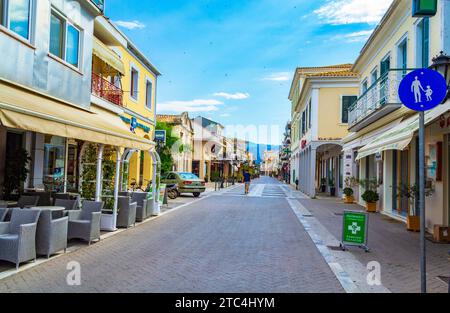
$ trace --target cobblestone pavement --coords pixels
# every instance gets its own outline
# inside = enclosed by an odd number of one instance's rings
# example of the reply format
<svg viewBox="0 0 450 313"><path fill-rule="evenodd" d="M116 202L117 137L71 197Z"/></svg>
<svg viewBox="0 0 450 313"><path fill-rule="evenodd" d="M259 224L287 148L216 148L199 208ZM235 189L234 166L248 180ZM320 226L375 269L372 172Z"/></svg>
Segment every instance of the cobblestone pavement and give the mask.
<svg viewBox="0 0 450 313"><path fill-rule="evenodd" d="M419 234L408 232L404 223L399 222L381 214L371 214L369 221L369 245L372 253L366 253L362 250L357 248L350 248L350 252L362 263L366 264L371 261L378 261L382 267L382 284L393 292L420 292L419 257ZM341 213L346 209L363 210L359 205L346 205L337 199L312 200L300 199L299 201L339 240L341 235L342 221ZM428 285L429 292L447 292L447 286L441 281L436 278L441 275L450 276L450 263L448 259L448 251L450 251L450 244L437 244L427 241Z"/></svg>
<svg viewBox="0 0 450 313"><path fill-rule="evenodd" d="M0 292L228 292L343 292L342 288L295 216L282 193L273 186L265 186L260 196L245 197L238 194L243 186L235 188L236 194L224 195L211 195L202 200L93 245L65 255L7 278L0 280ZM81 263L81 286L68 286L66 282L66 266L71 260ZM257 185L276 182L269 179L262 179L254 183L253 188L262 189Z"/></svg>

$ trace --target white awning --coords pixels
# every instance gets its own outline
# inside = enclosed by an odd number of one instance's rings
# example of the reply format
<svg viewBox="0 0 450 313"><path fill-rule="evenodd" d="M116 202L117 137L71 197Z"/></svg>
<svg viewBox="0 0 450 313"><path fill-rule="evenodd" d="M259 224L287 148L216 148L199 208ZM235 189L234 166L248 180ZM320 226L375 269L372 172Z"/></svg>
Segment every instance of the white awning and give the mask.
<svg viewBox="0 0 450 313"><path fill-rule="evenodd" d="M343 147L343 151L346 151L362 147L370 143L377 138L382 134L386 132L400 124L403 118L400 118L387 124L373 131L363 135L359 135L358 132L352 133L343 139L344 142L346 142Z"/></svg>
<svg viewBox="0 0 450 313"><path fill-rule="evenodd" d="M419 115L416 114L380 136L369 144L360 149L356 160L384 151L391 150L403 150L408 147L414 136L414 134L419 128ZM443 114L450 110L450 101L447 101L445 104L441 105L425 113L425 124L426 125L432 122Z"/></svg>

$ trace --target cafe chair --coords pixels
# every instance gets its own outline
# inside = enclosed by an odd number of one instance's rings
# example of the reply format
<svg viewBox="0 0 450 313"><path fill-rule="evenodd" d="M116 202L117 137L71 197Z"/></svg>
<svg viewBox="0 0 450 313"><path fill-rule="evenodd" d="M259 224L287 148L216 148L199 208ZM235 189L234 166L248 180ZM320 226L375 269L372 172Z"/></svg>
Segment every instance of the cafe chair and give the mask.
<svg viewBox="0 0 450 313"><path fill-rule="evenodd" d="M0 222L4 222L6 218L6 216L8 212L8 208L4 207L6 208L0 208Z"/></svg>
<svg viewBox="0 0 450 313"><path fill-rule="evenodd" d="M67 246L68 224L68 217L65 217L57 219L52 219L52 212L49 210L42 210L39 219L37 228L36 241L36 246L37 254L46 256L48 258L52 255L62 250L66 253Z"/></svg>
<svg viewBox="0 0 450 313"><path fill-rule="evenodd" d="M132 203L130 197L121 197L120 199L119 197L118 208L119 210L117 220L117 227L124 228L128 228L135 225L136 223L136 212L137 204L136 202Z"/></svg>
<svg viewBox="0 0 450 313"><path fill-rule="evenodd" d="M104 202L87 201L83 201L82 210L72 211L68 212L69 221L68 230L68 240L75 238L80 239L87 241L90 245L92 241L97 239L100 240L100 230L101 212L104 206Z"/></svg>
<svg viewBox="0 0 450 313"><path fill-rule="evenodd" d="M22 210L17 208L12 210L11 221L4 223L0 223L0 259L11 262L16 264L16 269L19 268L20 263L32 260L36 260L36 233L38 220L41 212L38 210Z"/></svg>
<svg viewBox="0 0 450 313"><path fill-rule="evenodd" d="M137 202L136 213L136 222L141 222L147 218L147 203L146 199L148 194L143 192L134 192L136 193L132 193L131 202L133 203Z"/></svg>
<svg viewBox="0 0 450 313"><path fill-rule="evenodd" d="M40 197L38 196L33 196L21 195L18 201L17 206L19 208L29 208L38 206L39 201Z"/></svg>

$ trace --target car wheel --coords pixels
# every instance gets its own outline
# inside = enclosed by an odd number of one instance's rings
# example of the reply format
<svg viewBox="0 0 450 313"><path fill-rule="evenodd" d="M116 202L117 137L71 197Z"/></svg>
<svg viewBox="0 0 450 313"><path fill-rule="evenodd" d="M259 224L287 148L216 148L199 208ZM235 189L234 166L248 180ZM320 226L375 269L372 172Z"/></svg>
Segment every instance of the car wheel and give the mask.
<svg viewBox="0 0 450 313"><path fill-rule="evenodd" d="M193 192L193 196L196 198L200 197L200 193L198 192L194 193Z"/></svg>

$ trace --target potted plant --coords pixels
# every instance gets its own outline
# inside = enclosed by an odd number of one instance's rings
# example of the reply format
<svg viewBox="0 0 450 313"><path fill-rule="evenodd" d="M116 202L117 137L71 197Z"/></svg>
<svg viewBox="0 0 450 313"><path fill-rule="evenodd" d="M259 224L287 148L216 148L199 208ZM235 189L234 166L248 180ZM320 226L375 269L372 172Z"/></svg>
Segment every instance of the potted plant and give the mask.
<svg viewBox="0 0 450 313"><path fill-rule="evenodd" d="M378 192L376 191L379 186L377 179L366 179L359 182L362 187L363 187L365 191L362 195L362 199L366 202L366 206L367 212L372 213L376 213L377 211L377 202L378 202L380 198Z"/></svg>
<svg viewBox="0 0 450 313"><path fill-rule="evenodd" d="M322 178L321 181L321 192L324 193L326 192L326 184L327 180L324 178Z"/></svg>
<svg viewBox="0 0 450 313"><path fill-rule="evenodd" d="M416 200L419 196L419 189L417 185L412 185L402 184L398 187L398 191L397 197L401 199L406 197L408 200L407 231L411 231L420 232L420 217L417 213L416 204ZM425 193L425 196L428 197L432 195L432 190L428 189Z"/></svg>
<svg viewBox="0 0 450 313"><path fill-rule="evenodd" d="M330 178L329 181L330 192L330 196L334 197L335 195L336 197L336 191L334 179Z"/></svg>
<svg viewBox="0 0 450 313"><path fill-rule="evenodd" d="M356 186L357 180L355 177L348 177L345 179L345 183L346 187L343 192L345 197L344 198L344 203L349 204L353 204L354 202L354 192L353 187Z"/></svg>

